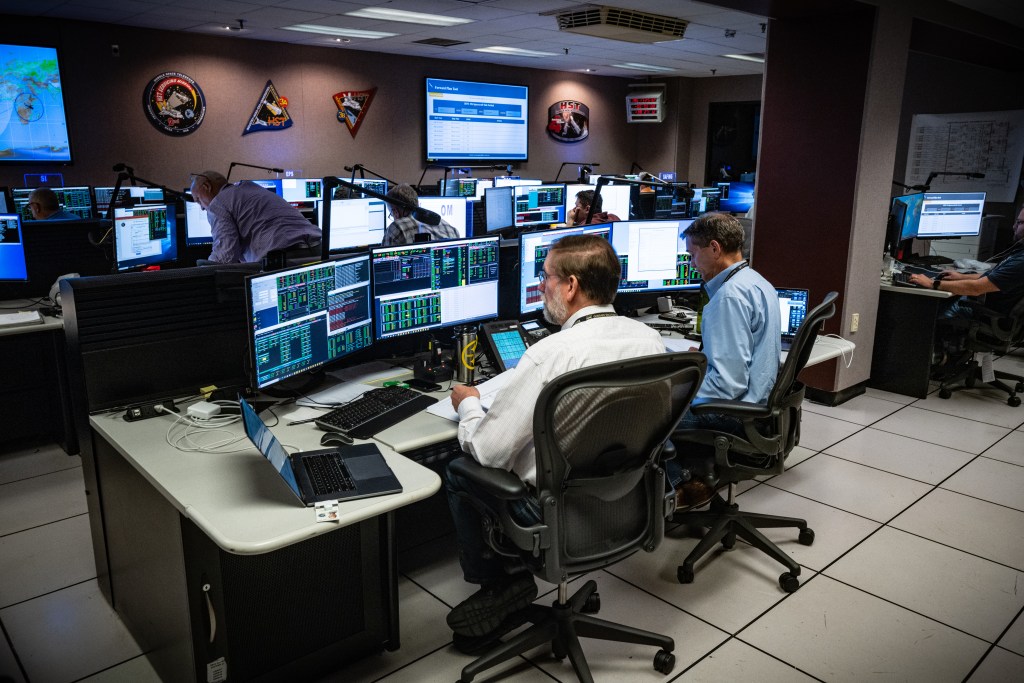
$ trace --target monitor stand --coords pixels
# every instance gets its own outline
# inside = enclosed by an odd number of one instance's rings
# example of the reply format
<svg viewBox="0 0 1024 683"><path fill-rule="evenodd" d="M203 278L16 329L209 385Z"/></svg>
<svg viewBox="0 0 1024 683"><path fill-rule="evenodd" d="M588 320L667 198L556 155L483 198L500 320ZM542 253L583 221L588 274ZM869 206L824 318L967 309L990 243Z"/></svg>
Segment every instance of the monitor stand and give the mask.
<svg viewBox="0 0 1024 683"><path fill-rule="evenodd" d="M298 398L308 394L325 382L326 374L321 367L263 388L258 390L261 394L274 398Z"/></svg>

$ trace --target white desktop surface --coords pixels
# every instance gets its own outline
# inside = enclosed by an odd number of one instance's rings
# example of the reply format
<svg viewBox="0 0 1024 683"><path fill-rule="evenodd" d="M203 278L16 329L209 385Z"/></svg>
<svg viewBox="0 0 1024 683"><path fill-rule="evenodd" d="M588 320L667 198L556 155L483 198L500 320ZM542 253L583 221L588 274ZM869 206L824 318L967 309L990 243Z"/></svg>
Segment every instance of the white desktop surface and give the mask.
<svg viewBox="0 0 1024 683"><path fill-rule="evenodd" d="M63 318L43 315L43 323L37 323L0 327L0 336L26 334L34 332L58 330L63 329ZM20 299L0 302L0 312L13 313L18 311L37 310L41 307L36 299Z"/></svg>
<svg viewBox="0 0 1024 683"><path fill-rule="evenodd" d="M920 296L924 296L938 298L949 298L955 295L949 292L918 287L912 287L895 285L889 284L883 281L880 286L882 291L895 292Z"/></svg>
<svg viewBox="0 0 1024 683"><path fill-rule="evenodd" d="M440 489L440 478L433 472L400 455L381 443L380 450L402 485L402 493L343 502L339 506L339 521L335 523L316 523L313 507L305 507L291 492L267 460L244 439L233 447L246 450L232 453L194 453L178 451L167 444L165 436L173 418L165 416L127 423L119 412L91 416L90 424L182 514L194 522L210 539L227 552L242 555L264 553L385 513L428 497ZM311 424L286 427L292 408L273 408L281 420L271 430L283 444L305 451L319 449L322 432ZM243 433L240 421L225 428L238 435ZM262 416L273 425L273 416L265 411Z"/></svg>

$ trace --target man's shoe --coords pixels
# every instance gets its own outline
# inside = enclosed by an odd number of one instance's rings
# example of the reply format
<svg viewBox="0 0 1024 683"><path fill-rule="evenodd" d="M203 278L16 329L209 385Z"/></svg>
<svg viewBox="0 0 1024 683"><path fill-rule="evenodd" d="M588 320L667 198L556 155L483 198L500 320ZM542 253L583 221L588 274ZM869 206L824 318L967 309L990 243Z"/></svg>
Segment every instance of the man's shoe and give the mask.
<svg viewBox="0 0 1024 683"><path fill-rule="evenodd" d="M508 616L525 608L536 598L538 591L532 575L522 575L482 588L451 610L447 617L447 623L456 635L479 638L498 629Z"/></svg>
<svg viewBox="0 0 1024 683"><path fill-rule="evenodd" d="M461 653L472 656L481 656L503 642L502 638L509 633L530 621L529 617L532 613L530 605L526 608L512 613L502 622L498 628L491 632L479 637L466 636L455 633L453 637L453 647ZM539 606L531 606L539 610Z"/></svg>
<svg viewBox="0 0 1024 683"><path fill-rule="evenodd" d="M676 489L676 509L680 511L690 510L701 507L709 503L715 494L715 489L703 481L698 479L692 479L679 485Z"/></svg>

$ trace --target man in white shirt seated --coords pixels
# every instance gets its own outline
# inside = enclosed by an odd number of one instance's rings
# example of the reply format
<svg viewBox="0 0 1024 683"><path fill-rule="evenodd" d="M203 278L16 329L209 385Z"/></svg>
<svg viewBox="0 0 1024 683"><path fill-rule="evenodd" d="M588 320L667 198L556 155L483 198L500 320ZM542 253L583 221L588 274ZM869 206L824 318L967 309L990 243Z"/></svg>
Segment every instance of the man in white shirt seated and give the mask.
<svg viewBox="0 0 1024 683"><path fill-rule="evenodd" d="M536 484L536 460L532 425L534 406L545 384L565 373L592 365L666 352L660 334L639 322L616 315L611 305L620 280L620 262L607 240L597 236L568 236L553 244L544 262L540 285L544 301L544 318L563 328L530 347L515 368L506 372L515 373L485 414L476 388L457 385L451 395L459 416L459 439L463 449L481 464L514 472L532 487ZM446 620L456 635L455 646L468 651L467 642L508 631L508 620L534 600L538 589L529 573L508 574L504 561L484 541L478 504L495 510L500 502L449 470L445 482L456 530L460 560L466 582L481 584L481 590L454 608ZM539 522L539 508L535 498L514 502L513 515L523 524Z"/></svg>

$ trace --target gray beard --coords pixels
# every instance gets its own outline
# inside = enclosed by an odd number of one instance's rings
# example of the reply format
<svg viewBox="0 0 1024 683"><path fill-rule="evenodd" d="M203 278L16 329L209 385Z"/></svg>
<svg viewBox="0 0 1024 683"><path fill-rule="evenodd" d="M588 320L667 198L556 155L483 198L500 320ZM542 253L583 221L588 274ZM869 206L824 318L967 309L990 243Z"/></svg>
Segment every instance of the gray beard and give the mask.
<svg viewBox="0 0 1024 683"><path fill-rule="evenodd" d="M568 318L568 311L564 301L555 297L548 297L545 293L544 298L543 317L549 323L561 326L565 323Z"/></svg>

